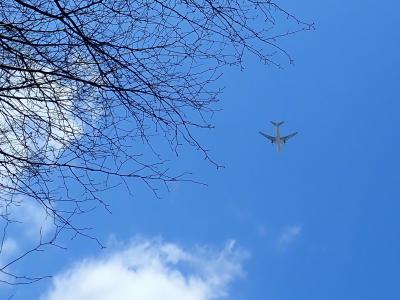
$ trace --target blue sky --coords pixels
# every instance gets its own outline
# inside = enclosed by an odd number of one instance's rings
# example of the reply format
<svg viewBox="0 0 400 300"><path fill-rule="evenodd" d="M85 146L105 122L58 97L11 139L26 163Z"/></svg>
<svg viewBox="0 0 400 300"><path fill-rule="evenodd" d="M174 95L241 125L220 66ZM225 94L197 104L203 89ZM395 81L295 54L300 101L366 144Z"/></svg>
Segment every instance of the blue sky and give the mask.
<svg viewBox="0 0 400 300"><path fill-rule="evenodd" d="M243 254L240 263L243 273L229 283L229 299L277 300L348 299L400 299L399 281L400 269L399 166L398 113L400 109L400 60L399 3L395 1L380 2L376 1L306 1L292 4L286 1L289 8L304 19L316 21L316 31L299 34L281 42L295 60L295 64L281 70L260 65L254 58L249 58L243 72L237 69L226 69L221 84L226 86L221 103L223 110L214 116L215 130L200 133L200 138L215 158L227 167L219 171L202 159L200 154L190 150L184 151L177 162L177 168L191 170L196 178L207 183L207 187L184 183L175 184L161 199L156 199L146 190L139 188L132 199L123 188L104 194L111 204L112 216L99 212L88 217L96 226L96 234L106 240L114 239L126 244L138 235L149 239L155 236L186 249L199 245L206 245L213 249L221 249L232 239ZM77 241L68 252L51 252L44 258L30 262L30 269L51 268L57 273L86 257L100 254L101 250L87 241ZM269 120L286 120L283 132L300 131L286 146L283 153L277 153L274 147L258 134L259 130L273 133ZM19 288L14 299L38 299L51 285L46 281L32 287Z"/></svg>

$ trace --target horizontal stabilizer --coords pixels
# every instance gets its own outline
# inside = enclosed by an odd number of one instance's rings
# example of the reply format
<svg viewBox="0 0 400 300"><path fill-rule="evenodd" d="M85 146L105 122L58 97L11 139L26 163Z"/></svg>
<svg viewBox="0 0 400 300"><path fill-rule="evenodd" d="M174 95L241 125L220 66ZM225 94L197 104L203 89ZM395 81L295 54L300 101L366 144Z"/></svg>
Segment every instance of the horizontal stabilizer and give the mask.
<svg viewBox="0 0 400 300"><path fill-rule="evenodd" d="M277 122L272 121L271 122L273 125L278 127L279 126L283 124L285 122L283 121L275 121Z"/></svg>

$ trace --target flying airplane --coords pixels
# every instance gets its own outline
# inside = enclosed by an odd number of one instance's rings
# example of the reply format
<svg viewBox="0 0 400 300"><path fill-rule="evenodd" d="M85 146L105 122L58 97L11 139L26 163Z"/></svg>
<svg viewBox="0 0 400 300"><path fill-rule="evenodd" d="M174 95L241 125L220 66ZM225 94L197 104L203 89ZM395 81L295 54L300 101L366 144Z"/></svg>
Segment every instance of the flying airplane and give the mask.
<svg viewBox="0 0 400 300"><path fill-rule="evenodd" d="M299 132L295 132L286 136L281 136L280 131L280 126L285 122L283 121L279 122L275 122L271 121L271 122L275 127L276 132L276 136L274 137L264 133L260 131L259 133L272 142L270 143L276 144L278 152L280 152L283 148L283 144L284 144L291 138L297 134Z"/></svg>

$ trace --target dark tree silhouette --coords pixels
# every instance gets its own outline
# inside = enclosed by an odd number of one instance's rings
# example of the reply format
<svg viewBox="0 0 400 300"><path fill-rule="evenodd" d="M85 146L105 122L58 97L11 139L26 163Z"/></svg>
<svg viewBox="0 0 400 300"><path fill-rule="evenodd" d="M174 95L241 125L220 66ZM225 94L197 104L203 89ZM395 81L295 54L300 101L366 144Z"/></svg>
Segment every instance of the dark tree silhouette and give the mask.
<svg viewBox="0 0 400 300"><path fill-rule="evenodd" d="M193 145L204 157L217 166L192 131L196 128L212 128L208 118L215 108L219 93L214 82L221 74L221 67L228 65L242 66L242 59L249 53L255 55L264 63L280 66L280 61L292 62L289 54L279 46L279 39L297 32L312 29L313 25L301 21L271 0L91 0L1 0L0 5L0 215L4 228L0 251L0 280L13 284L30 283L40 278L16 275L10 271L10 266L34 252L43 250L46 245L55 245L62 232L91 237L86 228L77 227L73 221L76 216L86 212L100 203L107 209L107 204L100 199L99 193L117 183L116 178L123 183L130 179L142 181L156 193L157 185L180 180L190 180L186 173L171 174L160 152L162 141L167 141L172 151L178 153L178 147L183 144ZM5 262L1 258L10 226L19 221L17 212L27 203L35 203L52 223L51 234L40 231L40 243Z"/></svg>

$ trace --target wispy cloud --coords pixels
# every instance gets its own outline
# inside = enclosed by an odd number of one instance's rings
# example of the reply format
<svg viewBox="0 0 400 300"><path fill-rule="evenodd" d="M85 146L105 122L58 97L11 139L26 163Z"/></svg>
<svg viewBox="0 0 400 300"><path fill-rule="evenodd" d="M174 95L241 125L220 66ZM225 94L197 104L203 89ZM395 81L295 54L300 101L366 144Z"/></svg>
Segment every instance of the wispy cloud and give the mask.
<svg viewBox="0 0 400 300"><path fill-rule="evenodd" d="M7 260L14 256L19 249L19 247L18 242L14 239L10 238L6 238L1 242L0 247L0 265L2 268L0 272L0 281L13 283L15 281L7 275L9 268L4 268L3 265L6 264Z"/></svg>
<svg viewBox="0 0 400 300"><path fill-rule="evenodd" d="M13 197L12 200L4 205L0 205L0 216L2 216L0 223L1 232L0 235L0 281L17 284L18 280L25 280L29 281L29 279L22 276L19 277L15 272L19 269L14 266L22 261L25 256L34 249L42 242L48 238L50 239L54 233L55 227L51 218L47 215L45 210L38 204L24 197Z"/></svg>
<svg viewBox="0 0 400 300"><path fill-rule="evenodd" d="M0 248L0 265L3 259L7 258L15 254L15 253L18 249L18 244L16 240L11 238L7 238L1 243Z"/></svg>
<svg viewBox="0 0 400 300"><path fill-rule="evenodd" d="M302 232L302 226L298 225L291 225L293 226L288 226L284 228L281 234L277 240L276 245L278 250L285 250L297 239L298 239Z"/></svg>
<svg viewBox="0 0 400 300"><path fill-rule="evenodd" d="M212 251L205 247L199 247L194 250L187 250L175 244L162 242L156 239L138 241L122 250L115 251L106 257L93 258L82 261L71 268L54 277L51 288L48 293L42 296L41 300L82 300L86 299L107 300L123 300L127 299L154 300L206 300L226 298L229 294L228 285L235 279L242 274L242 263L245 253L235 249L233 241L229 242L221 251Z"/></svg>

